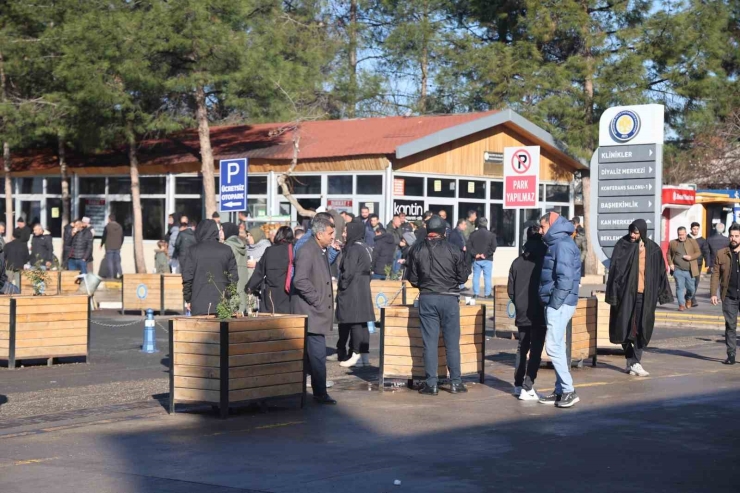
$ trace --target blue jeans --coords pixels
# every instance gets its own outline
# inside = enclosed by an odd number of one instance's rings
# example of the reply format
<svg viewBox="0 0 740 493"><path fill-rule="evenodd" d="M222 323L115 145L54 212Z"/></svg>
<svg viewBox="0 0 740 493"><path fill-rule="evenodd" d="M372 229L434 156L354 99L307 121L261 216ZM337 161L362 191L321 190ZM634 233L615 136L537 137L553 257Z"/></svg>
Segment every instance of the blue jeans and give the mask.
<svg viewBox="0 0 740 493"><path fill-rule="evenodd" d="M401 258L402 257L400 249L397 249L394 256L394 261L392 270L392 274L395 275L399 272L401 268L401 264L398 262Z"/></svg>
<svg viewBox="0 0 740 493"><path fill-rule="evenodd" d="M547 354L551 359L556 375L555 394L561 394L574 391L573 383L568 362L566 350L566 331L568 323L575 313L576 307L564 304L557 310L547 306L546 311L546 317L547 329L545 345Z"/></svg>
<svg viewBox="0 0 740 493"><path fill-rule="evenodd" d="M695 281L690 271L675 269L674 272L674 278L676 283L677 297L679 305L680 306L686 305L686 299L693 299L695 295Z"/></svg>
<svg viewBox="0 0 740 493"><path fill-rule="evenodd" d="M475 260L473 266L473 294L478 297L479 293L479 284L481 272L483 273L484 279L484 296L491 296L492 286L492 276L493 260Z"/></svg>
<svg viewBox="0 0 740 493"><path fill-rule="evenodd" d="M108 277L113 279L117 278L117 274L122 274L120 250L106 250L107 265L108 271Z"/></svg>
<svg viewBox="0 0 740 493"><path fill-rule="evenodd" d="M68 270L73 271L79 271L83 274L87 274L87 262L82 259L76 259L70 258L68 261Z"/></svg>

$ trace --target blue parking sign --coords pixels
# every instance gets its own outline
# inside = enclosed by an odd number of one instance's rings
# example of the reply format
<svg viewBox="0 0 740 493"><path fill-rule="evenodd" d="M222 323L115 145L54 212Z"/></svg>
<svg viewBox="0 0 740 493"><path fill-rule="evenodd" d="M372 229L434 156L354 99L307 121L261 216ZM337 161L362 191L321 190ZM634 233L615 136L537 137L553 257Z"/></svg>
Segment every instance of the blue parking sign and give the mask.
<svg viewBox="0 0 740 493"><path fill-rule="evenodd" d="M247 158L220 160L220 168L219 195L220 199L219 212L238 212L247 210L247 172L248 162Z"/></svg>

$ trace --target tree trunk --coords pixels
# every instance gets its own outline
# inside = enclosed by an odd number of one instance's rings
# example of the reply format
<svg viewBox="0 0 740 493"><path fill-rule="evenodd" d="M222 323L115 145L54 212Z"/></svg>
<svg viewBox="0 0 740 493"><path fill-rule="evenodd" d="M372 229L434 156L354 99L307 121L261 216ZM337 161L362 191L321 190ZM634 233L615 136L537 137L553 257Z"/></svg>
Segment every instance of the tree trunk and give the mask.
<svg viewBox="0 0 740 493"><path fill-rule="evenodd" d="M210 133L206 102L205 87L199 86L196 90L195 96L196 104L196 117L198 124L198 130L200 146L202 165L201 170L204 190L206 219L210 219L212 215L217 209L215 183L214 161L210 138Z"/></svg>
<svg viewBox="0 0 740 493"><path fill-rule="evenodd" d="M592 206L595 205L590 203L590 190L591 186L590 181L590 171L581 171L584 214L584 225L588 236L590 232L588 229L590 225L589 221L592 211ZM585 260L585 274L590 275L596 275L598 272L598 268L599 262L596 257L594 250L595 246L591 240L587 241L587 252Z"/></svg>
<svg viewBox="0 0 740 493"><path fill-rule="evenodd" d="M424 114L426 110L426 105L428 86L428 81L429 77L428 73L429 69L429 18L428 3L425 1L423 16L423 28L424 37L420 61L420 70L421 74L420 87L420 95L418 105L420 114Z"/></svg>
<svg viewBox="0 0 740 493"><path fill-rule="evenodd" d="M3 155L4 167L6 219L6 242L12 241L12 232L14 227L13 212L13 199L12 180L10 174L11 169L10 164L10 143L4 140L3 145ZM0 103L7 104L6 79L4 68L4 59L2 53L0 53Z"/></svg>
<svg viewBox="0 0 740 493"><path fill-rule="evenodd" d="M300 150L300 128L298 126L293 132L293 155L290 168L284 173L278 176L277 181L283 195L291 204L296 210L299 215L306 217L314 217L317 212L308 210L302 207L297 200L292 194L288 182L289 178L298 165L298 158Z"/></svg>
<svg viewBox="0 0 740 493"><path fill-rule="evenodd" d="M65 227L70 223L70 203L69 184L67 176L66 158L66 154L63 135L60 133L58 137L58 155L61 179L62 205L62 220L61 227L62 233Z"/></svg>
<svg viewBox="0 0 740 493"><path fill-rule="evenodd" d="M137 273L143 274L147 272L144 255L143 236L143 222L141 204L140 183L138 165L138 158L136 152L136 143L134 137L129 135L128 151L130 167L131 191L133 215L133 230L134 252L135 268Z"/></svg>
<svg viewBox="0 0 740 493"><path fill-rule="evenodd" d="M584 117L586 132L586 148L596 151L596 143L593 138L594 120L594 59L591 47L591 35L588 22L582 30L583 42L583 55L586 62L584 78ZM591 210L593 204L590 203L590 172L585 170L582 174L582 183L584 210L584 223L587 227L590 223L591 214L597 212ZM584 268L586 275L596 275L598 272L598 261L594 252L594 246L592 241L588 241L587 253ZM586 11L586 16L590 19L590 15L588 11L589 2L583 2L583 6Z"/></svg>
<svg viewBox="0 0 740 493"><path fill-rule="evenodd" d="M349 87L347 105L347 118L354 118L356 114L357 94L357 55L358 43L357 39L358 29L358 0L350 0L348 35L349 75Z"/></svg>

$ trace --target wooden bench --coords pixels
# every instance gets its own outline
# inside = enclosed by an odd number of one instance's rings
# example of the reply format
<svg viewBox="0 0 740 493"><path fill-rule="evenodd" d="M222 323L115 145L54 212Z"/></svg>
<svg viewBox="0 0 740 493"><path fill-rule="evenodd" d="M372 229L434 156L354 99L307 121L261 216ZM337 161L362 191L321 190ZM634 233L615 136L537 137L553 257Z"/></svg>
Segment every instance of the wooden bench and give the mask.
<svg viewBox="0 0 740 493"><path fill-rule="evenodd" d="M302 408L305 400L306 381L303 369L307 328L307 317L300 315L264 316L240 318L222 321L212 317L180 317L170 320L170 413L175 413L175 403L209 403L219 407L221 418L227 417L229 407L235 404L258 401L276 397L300 396Z"/></svg>
<svg viewBox="0 0 740 493"><path fill-rule="evenodd" d="M7 360L9 368L15 368L18 360L47 359L50 366L55 358L66 357L85 357L89 362L90 328L90 308L89 297L85 295L67 295L45 296L14 295L0 297L0 359Z"/></svg>
<svg viewBox="0 0 740 493"><path fill-rule="evenodd" d="M423 344L418 309L411 306L387 307L381 310L379 389L383 391L385 378L394 378L405 379L411 384L414 378L425 379L423 355ZM486 307L481 305L469 306L461 305L460 310L460 326L461 332L460 345L462 374L478 374L480 383L484 383L485 337L484 321L486 316ZM443 336L440 331L438 362L438 374L442 379L447 375L446 358Z"/></svg>

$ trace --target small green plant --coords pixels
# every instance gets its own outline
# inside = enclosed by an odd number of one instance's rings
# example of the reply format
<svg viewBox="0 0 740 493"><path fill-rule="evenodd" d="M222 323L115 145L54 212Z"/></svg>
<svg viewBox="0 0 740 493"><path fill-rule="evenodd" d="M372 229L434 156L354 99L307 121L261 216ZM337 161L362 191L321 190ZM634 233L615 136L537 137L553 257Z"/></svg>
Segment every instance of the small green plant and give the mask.
<svg viewBox="0 0 740 493"><path fill-rule="evenodd" d="M49 283L50 279L48 271L41 267L41 262L37 262L33 268L23 271L23 275L31 282L34 296L38 296L43 295Z"/></svg>
<svg viewBox="0 0 740 493"><path fill-rule="evenodd" d="M232 318L239 312L240 299L238 292L237 283L233 282L231 275L225 273L228 283L222 292L218 286L213 275L208 272L208 282L214 285L219 292L220 296L220 300L216 307L216 315L221 320Z"/></svg>
<svg viewBox="0 0 740 493"><path fill-rule="evenodd" d="M392 267L391 265L386 265L384 269L386 279L391 279Z"/></svg>

